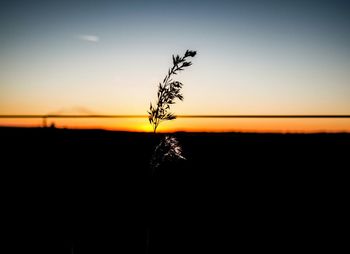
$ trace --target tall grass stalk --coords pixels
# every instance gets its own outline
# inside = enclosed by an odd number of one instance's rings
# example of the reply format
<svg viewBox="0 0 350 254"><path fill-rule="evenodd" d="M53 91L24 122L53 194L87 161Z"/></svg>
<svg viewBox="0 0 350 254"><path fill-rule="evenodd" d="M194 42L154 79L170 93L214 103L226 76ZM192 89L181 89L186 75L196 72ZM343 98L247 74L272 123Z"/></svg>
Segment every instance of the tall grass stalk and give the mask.
<svg viewBox="0 0 350 254"><path fill-rule="evenodd" d="M188 67L192 65L192 62L188 61L188 58L196 56L196 51L187 50L182 58L178 55L172 56L173 66L169 70L162 83L159 83L157 95L157 100L154 106L150 102L150 107L148 112L149 116L149 121L153 128L153 132L155 133L159 125L162 121L176 119L176 117L173 113L169 112L171 104L174 104L176 99L183 100L184 98L180 91L183 86L184 85L180 82L172 79L174 75Z"/></svg>

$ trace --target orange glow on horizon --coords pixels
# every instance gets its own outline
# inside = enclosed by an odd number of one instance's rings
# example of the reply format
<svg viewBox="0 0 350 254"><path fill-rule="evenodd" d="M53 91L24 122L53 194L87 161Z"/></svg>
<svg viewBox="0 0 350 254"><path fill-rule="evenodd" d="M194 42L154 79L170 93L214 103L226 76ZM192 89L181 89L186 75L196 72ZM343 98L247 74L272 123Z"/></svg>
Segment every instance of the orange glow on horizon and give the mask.
<svg viewBox="0 0 350 254"><path fill-rule="evenodd" d="M172 121L166 121L160 124L157 131L162 133L183 131L188 132L256 132L261 133L265 132L286 133L306 133L329 132L350 132L350 119L300 119L296 118L290 119L258 119L254 118L244 119L239 118L231 119L224 119L220 118L216 119L212 119L201 118L197 119L185 118L179 118ZM52 125L58 128L81 129L101 129L117 131L144 132L153 132L152 127L146 118L100 119L59 119L51 118L46 120L46 126L50 127ZM27 127L42 127L44 123L42 119L0 119L0 126Z"/></svg>

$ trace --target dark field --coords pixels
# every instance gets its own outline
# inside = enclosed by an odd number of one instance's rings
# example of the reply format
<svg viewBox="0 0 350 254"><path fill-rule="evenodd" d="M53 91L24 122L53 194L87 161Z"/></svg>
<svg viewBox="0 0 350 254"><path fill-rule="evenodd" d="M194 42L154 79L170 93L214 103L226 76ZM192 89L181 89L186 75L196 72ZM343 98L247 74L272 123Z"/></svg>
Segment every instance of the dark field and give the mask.
<svg viewBox="0 0 350 254"><path fill-rule="evenodd" d="M302 134L178 133L174 134L182 146L186 161L176 161L166 164L151 177L149 163L153 150L164 134L114 132L95 130L72 130L41 128L0 128L1 152L1 211L2 248L4 253L146 253L146 243L149 238L149 253L229 253L272 252L330 250L340 248L347 238L344 232L348 185L347 177L350 141L350 134Z"/></svg>

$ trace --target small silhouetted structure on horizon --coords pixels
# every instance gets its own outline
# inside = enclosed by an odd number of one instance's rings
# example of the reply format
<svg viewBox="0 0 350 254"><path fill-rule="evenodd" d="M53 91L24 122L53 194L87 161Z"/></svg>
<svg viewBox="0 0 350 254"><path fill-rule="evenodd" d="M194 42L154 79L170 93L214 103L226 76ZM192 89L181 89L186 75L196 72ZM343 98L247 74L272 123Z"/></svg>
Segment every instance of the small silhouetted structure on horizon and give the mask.
<svg viewBox="0 0 350 254"><path fill-rule="evenodd" d="M41 123L43 123L42 127L45 128L47 127L47 116L43 116L43 120L42 118L43 122Z"/></svg>

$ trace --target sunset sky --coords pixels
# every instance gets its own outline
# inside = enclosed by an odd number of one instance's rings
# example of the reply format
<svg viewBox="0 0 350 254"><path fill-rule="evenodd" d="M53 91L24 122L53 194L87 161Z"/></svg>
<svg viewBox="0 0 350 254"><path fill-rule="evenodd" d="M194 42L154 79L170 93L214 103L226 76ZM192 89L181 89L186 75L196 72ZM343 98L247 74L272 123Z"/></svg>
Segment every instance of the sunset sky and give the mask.
<svg viewBox="0 0 350 254"><path fill-rule="evenodd" d="M155 100L157 85L164 77L171 64L171 54L182 54L188 49L197 50L198 54L193 60L193 65L177 77L185 85L183 90L185 101L173 106L172 111L179 115L188 114L350 114L350 2L337 0L329 1L175 1L19 1L14 0L0 3L0 114L92 113L97 114L145 114L150 102ZM350 131L350 121L346 119L338 120L323 119L263 120L250 119L210 120L178 119L163 125L163 130L194 130L287 131L319 130L326 131ZM63 126L86 126L134 130L151 130L147 119L111 120L57 120ZM41 120L11 120L1 119L0 124L36 123Z"/></svg>

